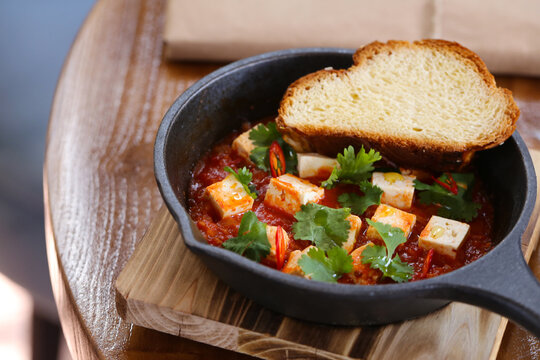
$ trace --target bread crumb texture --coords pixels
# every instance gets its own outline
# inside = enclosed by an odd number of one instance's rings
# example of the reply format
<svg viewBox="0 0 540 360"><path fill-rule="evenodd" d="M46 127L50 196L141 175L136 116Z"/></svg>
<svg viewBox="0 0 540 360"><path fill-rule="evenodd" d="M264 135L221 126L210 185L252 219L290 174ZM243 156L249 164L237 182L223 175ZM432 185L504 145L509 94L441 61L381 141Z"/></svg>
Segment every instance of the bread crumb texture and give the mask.
<svg viewBox="0 0 540 360"><path fill-rule="evenodd" d="M514 130L519 111L509 90L496 87L494 79L480 58L471 51L455 43L439 40L425 40L412 43L402 41L376 42L359 49L354 55L354 65L347 70L322 70L308 75L298 80L290 86L281 103L278 122L281 128L289 128L308 136L325 134L387 141L393 139L400 142L413 144L417 148L435 148L448 151L462 151L492 147L508 138Z"/></svg>

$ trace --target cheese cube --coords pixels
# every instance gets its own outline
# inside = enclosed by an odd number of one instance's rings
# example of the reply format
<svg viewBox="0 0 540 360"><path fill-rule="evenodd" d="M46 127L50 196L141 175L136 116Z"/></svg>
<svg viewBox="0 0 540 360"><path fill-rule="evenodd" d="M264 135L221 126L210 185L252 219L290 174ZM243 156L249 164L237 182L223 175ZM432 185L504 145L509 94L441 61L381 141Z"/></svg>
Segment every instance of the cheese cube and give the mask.
<svg viewBox="0 0 540 360"><path fill-rule="evenodd" d="M207 187L206 190L208 196L212 204L218 212L221 218L231 217L231 216L245 212L251 209L255 200L249 195L247 193L240 182L231 174L224 179Z"/></svg>
<svg viewBox="0 0 540 360"><path fill-rule="evenodd" d="M373 246L373 243L368 243L354 250L351 254L353 261L353 269L349 275L355 283L365 285L375 284L382 276L381 272L376 269L372 269L369 264L362 264L362 253L367 246Z"/></svg>
<svg viewBox="0 0 540 360"><path fill-rule="evenodd" d="M233 150L235 150L240 156L249 161L251 161L249 157L251 152L255 147L253 143L249 138L249 134L251 130L248 130L240 135L233 141L232 146Z"/></svg>
<svg viewBox="0 0 540 360"><path fill-rule="evenodd" d="M407 239L416 221L416 215L409 213L403 211L384 204L380 204L377 208L374 215L371 219L372 221L391 225L392 227L396 227L402 229L405 234L405 236ZM376 239L381 239L380 235L374 227L370 225L367 230L366 234L369 238Z"/></svg>
<svg viewBox="0 0 540 360"><path fill-rule="evenodd" d="M276 262L276 238L277 226L273 226L267 225L266 228L267 237L269 242L271 246L270 252L266 259L274 263ZM281 229L284 239L285 247L286 248L281 251L286 251L289 245L290 240L285 230Z"/></svg>
<svg viewBox="0 0 540 360"><path fill-rule="evenodd" d="M387 204L404 210L410 209L412 204L415 190L413 181L415 180L415 176L404 175L394 172L389 172L385 173L379 172L374 172L372 178L372 184L377 186L383 190L383 193L381 199L381 203Z"/></svg>
<svg viewBox="0 0 540 360"><path fill-rule="evenodd" d="M312 248L315 246L309 246L302 251L298 250L293 251L290 255L288 260L284 267L283 266L282 272L298 276L303 276L307 278L311 278L305 274L301 268L298 264L298 260Z"/></svg>
<svg viewBox="0 0 540 360"><path fill-rule="evenodd" d="M338 165L337 161L336 159L324 156L314 153L297 153L298 163L298 173L301 178L313 177L324 178L328 178L330 175L334 167Z"/></svg>
<svg viewBox="0 0 540 360"><path fill-rule="evenodd" d="M429 249L433 248L436 252L450 257L455 258L458 250L462 244L469 231L470 227L468 224L453 220L437 216L432 216L426 226L421 233L418 242L419 246L425 249Z"/></svg>
<svg viewBox="0 0 540 360"><path fill-rule="evenodd" d="M349 253L351 252L356 242L356 239L362 225L362 221L361 220L358 216L355 215L351 215L346 218L350 223L350 227L348 235L347 241L342 244L342 247Z"/></svg>
<svg viewBox="0 0 540 360"><path fill-rule="evenodd" d="M301 205L305 205L309 202L318 202L324 195L324 189L312 184L293 175L289 174L285 174L273 179L272 177L264 199L265 204L278 208L287 213L293 215L301 209Z"/></svg>

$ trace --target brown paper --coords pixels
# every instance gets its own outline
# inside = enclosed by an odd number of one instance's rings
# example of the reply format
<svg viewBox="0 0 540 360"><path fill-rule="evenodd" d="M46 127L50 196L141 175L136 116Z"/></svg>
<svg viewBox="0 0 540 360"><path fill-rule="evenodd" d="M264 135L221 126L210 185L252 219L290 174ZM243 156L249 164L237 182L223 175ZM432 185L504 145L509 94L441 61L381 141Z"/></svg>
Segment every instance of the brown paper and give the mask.
<svg viewBox="0 0 540 360"><path fill-rule="evenodd" d="M453 40L474 51L481 57L492 72L512 74L532 75L540 76L540 1L526 0L494 1L453 0L451 1L441 1L437 4L441 8L435 19L441 33L433 35Z"/></svg>
<svg viewBox="0 0 540 360"><path fill-rule="evenodd" d="M425 22L432 10L429 0L391 0L382 2L357 0L275 0L271 1L259 0L201 0L197 1L183 0L169 0L164 35L166 46L166 57L176 59L209 60L230 61L268 51L296 47L316 47L323 46L356 48L374 40L384 41L395 38L411 40L423 37L430 24Z"/></svg>
<svg viewBox="0 0 540 360"><path fill-rule="evenodd" d="M384 1L362 0L275 0L271 1L259 0L168 0L164 32L165 54L168 59L184 60L231 61L269 51L297 47L336 47L357 48L374 40L385 41L392 39L413 40L428 38L441 38L458 42L479 54L492 72L532 75L540 75L540 2L532 0L496 1L484 0L388 0Z"/></svg>

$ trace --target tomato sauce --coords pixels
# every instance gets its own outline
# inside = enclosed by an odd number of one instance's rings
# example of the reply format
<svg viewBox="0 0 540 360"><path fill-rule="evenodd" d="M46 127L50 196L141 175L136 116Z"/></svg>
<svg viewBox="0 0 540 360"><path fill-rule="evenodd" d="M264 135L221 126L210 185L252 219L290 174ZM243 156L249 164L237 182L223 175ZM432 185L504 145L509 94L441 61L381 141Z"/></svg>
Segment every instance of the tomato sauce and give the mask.
<svg viewBox="0 0 540 360"><path fill-rule="evenodd" d="M252 209L256 214L259 220L273 226L280 225L287 233L291 240L285 259L293 250L301 250L312 244L308 241L295 239L291 229L295 219L290 215L264 204L264 195L271 179L271 175L245 160L231 148L232 140L240 133L234 132L216 146L199 161L194 170L189 192L189 213L210 244L218 246L230 238L237 236L242 214L227 218L221 219L204 193L206 187L225 178L229 174L224 169L225 165L236 169L245 166L253 173L253 183L259 195L255 201ZM418 246L418 239L422 230L427 224L431 216L437 214L437 206L421 204L416 195L412 208L407 211L416 215L416 223L406 243L399 245L396 251L402 260L414 267L414 273L411 281L437 276L459 268L481 257L493 247L492 238L492 231L494 212L490 197L484 189L478 175L472 192L474 201L481 204L477 217L469 223L470 229L469 234L459 250L455 259L434 252L430 267L426 277L421 274L428 251ZM332 189L325 189L325 197L318 203L335 208L341 207L337 200L338 196L345 192L354 192L363 195L355 185L339 185ZM366 238L367 223L364 219L372 217L377 205L372 205L361 217L362 227L354 248L364 245L373 240ZM307 179L318 186L327 176ZM352 282L345 275L339 282ZM384 279L383 284L392 280ZM384 245L381 240L377 245Z"/></svg>

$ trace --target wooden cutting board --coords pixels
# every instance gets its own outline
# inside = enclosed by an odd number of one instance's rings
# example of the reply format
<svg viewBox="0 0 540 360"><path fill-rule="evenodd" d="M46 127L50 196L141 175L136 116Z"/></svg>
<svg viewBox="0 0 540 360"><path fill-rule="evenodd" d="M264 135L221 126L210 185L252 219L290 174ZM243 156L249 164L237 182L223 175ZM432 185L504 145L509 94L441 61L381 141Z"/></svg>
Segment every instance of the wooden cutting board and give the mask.
<svg viewBox="0 0 540 360"><path fill-rule="evenodd" d="M436 312L418 319L384 326L362 327L339 327L314 324L286 317L261 307L230 288L209 271L199 259L186 248L175 221L164 207L156 216L116 281L118 311L124 319L134 324L231 350L267 359L311 358L332 359L360 358L365 359L425 358L434 359L495 359L507 324L506 319L489 311L461 303L453 303ZM522 239L522 248L527 262L538 241L540 234L540 207L538 199L530 222ZM540 151L531 151L537 174L540 173Z"/></svg>

